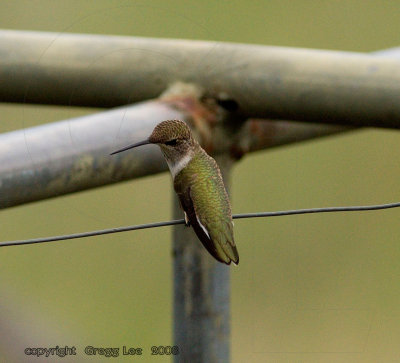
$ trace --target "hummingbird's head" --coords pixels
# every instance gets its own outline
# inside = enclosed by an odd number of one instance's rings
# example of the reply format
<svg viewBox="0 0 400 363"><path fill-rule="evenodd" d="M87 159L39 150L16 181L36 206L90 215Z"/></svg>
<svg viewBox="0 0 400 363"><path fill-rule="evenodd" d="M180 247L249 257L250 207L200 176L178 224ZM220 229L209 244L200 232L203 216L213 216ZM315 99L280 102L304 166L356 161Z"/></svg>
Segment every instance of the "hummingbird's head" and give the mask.
<svg viewBox="0 0 400 363"><path fill-rule="evenodd" d="M182 167L188 163L192 157L194 152L194 147L197 143L192 136L191 130L185 122L178 120L168 120L162 122L157 125L148 139L150 143L156 144L160 147L162 152L173 175L180 171Z"/></svg>
<svg viewBox="0 0 400 363"><path fill-rule="evenodd" d="M168 120L160 123L155 127L152 133L147 140L142 141L128 146L122 149L115 151L111 155L136 147L148 144L157 144L161 149L173 175L180 171L192 158L196 147L198 145L192 136L190 129L185 122L178 120Z"/></svg>
<svg viewBox="0 0 400 363"><path fill-rule="evenodd" d="M168 120L160 123L155 127L153 131L148 140L151 143L168 146L177 146L182 144L187 143L193 140L191 132L189 128L185 122L178 120Z"/></svg>

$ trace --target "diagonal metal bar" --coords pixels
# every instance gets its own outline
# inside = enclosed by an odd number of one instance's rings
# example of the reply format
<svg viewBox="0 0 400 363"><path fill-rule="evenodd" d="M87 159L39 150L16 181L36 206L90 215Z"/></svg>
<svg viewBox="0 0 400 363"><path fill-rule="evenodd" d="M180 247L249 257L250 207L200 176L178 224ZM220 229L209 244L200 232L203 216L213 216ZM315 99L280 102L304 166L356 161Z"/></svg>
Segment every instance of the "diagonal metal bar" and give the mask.
<svg viewBox="0 0 400 363"><path fill-rule="evenodd" d="M110 152L133 141L138 141L148 136L156 124L166 118L187 118L182 112L157 100L86 116L7 133L0 134L0 209L73 192L159 172L168 169L156 147L149 146L134 153L125 153L120 155L110 156Z"/></svg>
<svg viewBox="0 0 400 363"><path fill-rule="evenodd" d="M378 57L366 54L213 42L74 34L64 34L2 30L0 34L0 102L24 102L102 107L112 107L157 97L169 84L178 80L192 82L204 87L213 96L227 96L237 101L245 117L262 118L275 118L310 122L337 123L349 125L400 128L400 61L389 56Z"/></svg>
<svg viewBox="0 0 400 363"><path fill-rule="evenodd" d="M133 142L142 140L150 134L156 124L165 119L187 119L188 113L160 100L155 100L131 106L118 108L108 111L6 133L0 134L0 209L71 193L121 181L140 177L166 171L167 167L158 147L150 146L139 149L134 153L123 153L110 157L110 152ZM232 157L237 159L250 152L343 132L345 128L338 126L295 123L284 121L248 120L228 149L218 152L229 152Z"/></svg>

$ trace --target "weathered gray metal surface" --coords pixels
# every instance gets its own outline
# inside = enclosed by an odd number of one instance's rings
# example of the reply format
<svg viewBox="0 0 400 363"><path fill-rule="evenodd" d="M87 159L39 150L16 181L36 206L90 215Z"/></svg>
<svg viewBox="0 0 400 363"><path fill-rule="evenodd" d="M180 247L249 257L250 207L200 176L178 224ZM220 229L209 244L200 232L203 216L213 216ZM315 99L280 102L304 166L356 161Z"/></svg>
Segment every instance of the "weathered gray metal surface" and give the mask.
<svg viewBox="0 0 400 363"><path fill-rule="evenodd" d="M236 100L247 117L295 120L353 124L351 125L400 128L400 62L389 55L380 57L357 53L198 41L51 33L2 30L0 34L0 102L25 102L104 107L111 107L157 97L169 84L178 80L196 83L214 95L224 95Z"/></svg>
<svg viewBox="0 0 400 363"><path fill-rule="evenodd" d="M119 108L109 111L12 132L0 134L0 209L20 204L108 184L131 178L157 173L168 169L159 150L154 146L144 147L134 153L124 153L113 156L108 155L113 151L122 146L148 137L156 124L167 118L186 118L183 114L174 108L157 101L151 101L132 106Z"/></svg>
<svg viewBox="0 0 400 363"><path fill-rule="evenodd" d="M178 94L164 95L157 100L82 117L52 123L41 126L0 134L0 209L87 189L103 185L165 171L166 165L158 148L154 146L143 147L134 153L123 153L113 156L108 154L119 148L148 137L156 124L163 120L173 118L185 119L188 117L204 131L195 130L202 141L210 146L214 153L227 154L236 159L248 152L312 138L341 131L343 127L324 125L296 124L292 126L290 122L253 120L248 121L234 137L219 134L222 128L205 119L217 117L218 110L211 111L200 102L197 88L192 85L180 85L169 89L173 91L178 88Z"/></svg>
<svg viewBox="0 0 400 363"><path fill-rule="evenodd" d="M89 116L48 124L38 127L0 134L0 209L120 181L126 179L138 177L166 170L166 166L158 149L154 147L144 148L135 153L125 153L110 159L108 154L116 148L148 136L155 124L164 119L173 118L183 119L193 111L163 99L117 109ZM341 126L301 123L295 123L288 121L249 120L231 144L230 154L234 157L239 157L248 152L305 140L346 131L351 128ZM399 47L375 53L395 58L400 56ZM184 93L181 97L193 98L194 95ZM223 153L229 150L218 150Z"/></svg>

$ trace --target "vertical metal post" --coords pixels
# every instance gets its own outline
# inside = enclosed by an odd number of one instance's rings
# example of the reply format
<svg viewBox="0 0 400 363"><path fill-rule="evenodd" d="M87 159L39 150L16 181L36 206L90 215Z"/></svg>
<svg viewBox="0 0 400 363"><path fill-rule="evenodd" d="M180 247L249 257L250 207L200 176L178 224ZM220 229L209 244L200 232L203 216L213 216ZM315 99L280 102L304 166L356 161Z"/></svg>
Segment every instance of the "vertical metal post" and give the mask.
<svg viewBox="0 0 400 363"><path fill-rule="evenodd" d="M174 344L179 347L179 355L175 356L175 362L228 362L230 358L230 269L235 267L225 265L214 260L203 247L191 228L180 225L174 228L173 235L174 271ZM216 159L220 167L227 190L229 190L229 174L232 162L228 155ZM182 218L183 213L175 196L174 205L174 218Z"/></svg>

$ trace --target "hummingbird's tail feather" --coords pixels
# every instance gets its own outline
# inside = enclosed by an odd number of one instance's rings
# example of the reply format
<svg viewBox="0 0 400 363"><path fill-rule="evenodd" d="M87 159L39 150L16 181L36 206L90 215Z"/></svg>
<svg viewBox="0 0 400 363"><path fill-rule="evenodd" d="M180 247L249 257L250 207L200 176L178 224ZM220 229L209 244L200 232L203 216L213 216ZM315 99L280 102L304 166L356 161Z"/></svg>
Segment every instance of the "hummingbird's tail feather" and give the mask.
<svg viewBox="0 0 400 363"><path fill-rule="evenodd" d="M214 237L214 241L218 245L220 245L224 253L234 264L238 265L239 261L239 255L232 235L231 226L228 221L224 223L221 223L220 233Z"/></svg>
<svg viewBox="0 0 400 363"><path fill-rule="evenodd" d="M204 225L200 221L197 217L192 203L188 203L181 194L179 195L181 204L186 214L186 218L187 218L194 231L201 242L208 252L218 261L229 265L232 260L236 263L236 260L238 261L238 257L236 259L231 259L227 253L225 252L220 243L216 243L211 239L210 235Z"/></svg>
<svg viewBox="0 0 400 363"><path fill-rule="evenodd" d="M190 222L197 236L203 245L212 256L218 261L229 265L231 263L231 259L229 257L224 251L220 245L215 243L214 242L206 231L203 225L201 225L196 217Z"/></svg>
<svg viewBox="0 0 400 363"><path fill-rule="evenodd" d="M196 223L192 222L192 226L196 234L202 243L207 250L215 259L228 265L232 262L237 266L239 262L239 257L237 249L234 242L230 240L228 236L224 235L217 237L212 238L200 221L196 217Z"/></svg>
<svg viewBox="0 0 400 363"><path fill-rule="evenodd" d="M224 251L234 264L237 265L239 264L239 255L235 244L229 241L228 242L225 248L224 247Z"/></svg>

